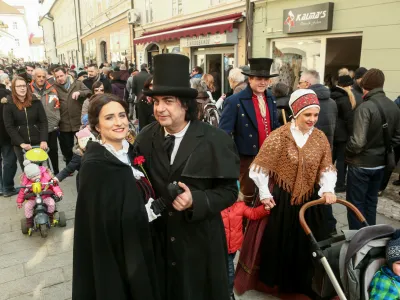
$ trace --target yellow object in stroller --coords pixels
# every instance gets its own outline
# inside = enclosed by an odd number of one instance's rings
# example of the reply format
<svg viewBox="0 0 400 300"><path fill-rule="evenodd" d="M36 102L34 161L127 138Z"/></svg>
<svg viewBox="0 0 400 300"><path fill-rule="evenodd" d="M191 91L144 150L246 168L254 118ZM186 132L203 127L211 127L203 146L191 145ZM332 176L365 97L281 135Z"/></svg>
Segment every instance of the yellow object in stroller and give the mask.
<svg viewBox="0 0 400 300"><path fill-rule="evenodd" d="M43 165L43 163L46 163L51 172L54 172L53 169L51 162L49 158L48 153L49 150L46 151L42 149L39 147L33 147L33 148L25 152L25 159L26 159L34 163L39 165Z"/></svg>

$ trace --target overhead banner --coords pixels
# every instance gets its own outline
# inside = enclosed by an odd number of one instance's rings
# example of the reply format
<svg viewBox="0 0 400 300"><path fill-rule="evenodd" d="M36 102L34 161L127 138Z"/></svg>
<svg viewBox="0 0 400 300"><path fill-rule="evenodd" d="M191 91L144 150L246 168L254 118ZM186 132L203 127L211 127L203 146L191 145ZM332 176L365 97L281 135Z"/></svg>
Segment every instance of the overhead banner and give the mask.
<svg viewBox="0 0 400 300"><path fill-rule="evenodd" d="M299 8L285 9L283 13L283 32L288 34L293 33L299 33L317 31L327 31L332 30L333 17L334 7L334 3L329 2Z"/></svg>

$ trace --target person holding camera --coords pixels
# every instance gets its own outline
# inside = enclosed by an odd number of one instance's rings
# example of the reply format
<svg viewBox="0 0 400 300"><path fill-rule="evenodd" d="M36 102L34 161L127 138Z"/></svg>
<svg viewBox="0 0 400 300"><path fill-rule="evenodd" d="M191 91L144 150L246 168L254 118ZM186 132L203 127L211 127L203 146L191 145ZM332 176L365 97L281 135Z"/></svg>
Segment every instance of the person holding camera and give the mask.
<svg viewBox="0 0 400 300"><path fill-rule="evenodd" d="M239 157L233 140L221 130L198 120L198 115L196 99L198 91L191 88L187 72L190 60L185 56L178 54L161 54L154 57L154 66L153 89L145 90L144 94L150 97L154 105L154 115L157 121L143 128L136 138L134 146L136 153L145 157L144 167L157 197L164 199L165 208L160 217L152 222L153 232L153 243L155 251L157 271L162 299L187 300L226 300L230 299L228 279L228 253L224 228L220 212L232 205L237 200L238 192L237 181L239 177ZM172 197L169 189L171 182L176 182L182 190L178 196ZM170 76L173 69L175 76Z"/></svg>

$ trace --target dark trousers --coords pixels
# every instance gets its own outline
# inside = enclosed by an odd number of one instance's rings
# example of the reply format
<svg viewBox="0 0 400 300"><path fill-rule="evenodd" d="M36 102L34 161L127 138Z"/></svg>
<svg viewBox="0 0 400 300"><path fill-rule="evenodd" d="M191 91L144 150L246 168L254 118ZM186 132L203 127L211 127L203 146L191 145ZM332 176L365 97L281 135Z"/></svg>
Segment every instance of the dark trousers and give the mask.
<svg viewBox="0 0 400 300"><path fill-rule="evenodd" d="M6 144L4 145L0 145L0 191L4 193L11 191L14 187L14 177L16 173L17 167L17 158L11 144Z"/></svg>
<svg viewBox="0 0 400 300"><path fill-rule="evenodd" d="M76 132L64 132L60 131L58 136L61 150L66 160L66 166L71 161L73 154L74 139L75 135Z"/></svg>
<svg viewBox="0 0 400 300"><path fill-rule="evenodd" d="M24 167L23 163L24 159L24 153L22 148L18 146L14 146L14 148L13 146L15 154L17 158L17 159L23 173Z"/></svg>
<svg viewBox="0 0 400 300"><path fill-rule="evenodd" d="M387 170L385 170L384 176L382 180L381 186L380 187L380 191L384 191L386 188L390 180L392 173ZM394 149L395 155L395 159L396 163L398 163L400 159L400 146L399 146ZM400 173L399 175L399 180L400 178Z"/></svg>
<svg viewBox="0 0 400 300"><path fill-rule="evenodd" d="M334 164L336 160L337 176L337 181L336 186L339 187L344 187L346 182L346 177L347 165L345 162L345 156L346 142L334 142L332 154L332 159Z"/></svg>
<svg viewBox="0 0 400 300"><path fill-rule="evenodd" d="M231 294L233 293L234 281L235 270L234 265L234 260L236 253L235 251L234 253L228 254L228 274L229 290L229 294Z"/></svg>
<svg viewBox="0 0 400 300"><path fill-rule="evenodd" d="M48 155L50 159L53 169L54 175L58 174L59 172L58 153L58 143L57 139L58 135L58 131L53 131L48 134L48 144L49 150Z"/></svg>
<svg viewBox="0 0 400 300"><path fill-rule="evenodd" d="M347 178L347 200L357 207L366 219L369 225L376 225L376 214L378 198L378 193L385 170L383 169L372 170L359 168L354 166L349 166ZM347 214L349 226L350 229L360 229L362 226L352 211L348 209Z"/></svg>

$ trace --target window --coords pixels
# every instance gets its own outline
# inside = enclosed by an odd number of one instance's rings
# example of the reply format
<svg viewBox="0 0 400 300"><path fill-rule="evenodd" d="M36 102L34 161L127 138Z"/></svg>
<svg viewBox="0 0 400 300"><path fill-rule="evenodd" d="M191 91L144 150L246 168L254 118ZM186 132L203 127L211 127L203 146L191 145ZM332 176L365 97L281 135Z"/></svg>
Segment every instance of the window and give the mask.
<svg viewBox="0 0 400 300"><path fill-rule="evenodd" d="M13 29L18 29L17 22L13 22Z"/></svg>
<svg viewBox="0 0 400 300"><path fill-rule="evenodd" d="M182 0L172 0L172 15L174 16L182 14Z"/></svg>
<svg viewBox="0 0 400 300"><path fill-rule="evenodd" d="M15 41L16 47L20 47L20 44L19 39L15 39Z"/></svg>
<svg viewBox="0 0 400 300"><path fill-rule="evenodd" d="M153 7L152 0L145 0L146 19L146 23L150 23L153 22Z"/></svg>
<svg viewBox="0 0 400 300"><path fill-rule="evenodd" d="M211 6L218 5L219 4L226 3L226 0L210 0L210 2Z"/></svg>

